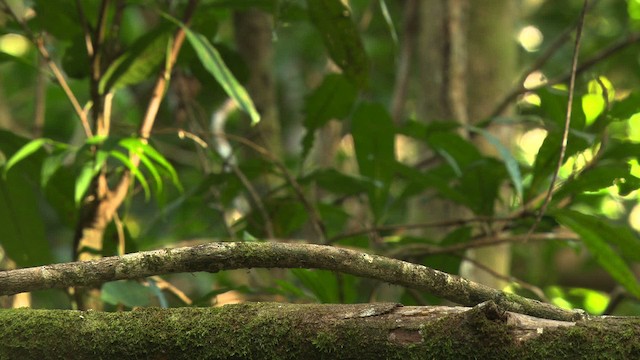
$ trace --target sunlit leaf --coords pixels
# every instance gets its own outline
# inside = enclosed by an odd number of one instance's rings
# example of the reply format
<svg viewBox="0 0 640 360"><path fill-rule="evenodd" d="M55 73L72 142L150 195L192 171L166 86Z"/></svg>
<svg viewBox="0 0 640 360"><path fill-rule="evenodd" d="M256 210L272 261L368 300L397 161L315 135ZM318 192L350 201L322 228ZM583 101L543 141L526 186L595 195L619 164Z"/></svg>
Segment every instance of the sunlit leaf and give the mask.
<svg viewBox="0 0 640 360"><path fill-rule="evenodd" d="M38 138L33 140L26 144L19 150L5 163L3 175L5 176L11 168L19 162L23 160L30 155L31 155L43 147L50 140L42 138Z"/></svg>
<svg viewBox="0 0 640 360"><path fill-rule="evenodd" d="M557 168L562 140L562 132L558 131L549 132L538 152L534 164L533 173L533 177L529 191L535 193L539 190L539 186L546 185L545 182L547 179ZM585 149L591 144L591 140L583 136L578 136L570 131L565 156L565 161L571 156Z"/></svg>
<svg viewBox="0 0 640 360"><path fill-rule="evenodd" d="M256 109L247 91L236 79L232 72L230 71L217 50L204 35L194 32L178 20L166 14L162 14L169 20L179 25L184 29L187 39L195 51L202 65L218 82L229 96L237 103L239 107L249 115L252 124L257 124L260 120L260 115Z"/></svg>
<svg viewBox="0 0 640 360"><path fill-rule="evenodd" d="M597 94L586 94L582 96L582 109L584 113L587 126L591 125L603 112L605 108L606 104L603 95Z"/></svg>
<svg viewBox="0 0 640 360"><path fill-rule="evenodd" d="M97 172L90 163L86 163L82 168L76 179L76 183L74 191L74 199L76 206L79 205L88 189L91 184L93 178Z"/></svg>
<svg viewBox="0 0 640 360"><path fill-rule="evenodd" d="M131 161L127 156L120 152L116 150L117 151L111 151L109 155L123 163L127 169L131 172L140 183L144 191L145 195L145 199L148 200L150 196L150 189L148 183L145 178L141 171Z"/></svg>
<svg viewBox="0 0 640 360"><path fill-rule="evenodd" d="M155 165L153 165L148 159L152 160L159 165L162 170L169 176L176 188L182 191L182 186L180 182L176 171L172 165L167 161L165 157L156 150L150 145L138 138L124 138L119 141L118 144L132 152L146 158L147 162L143 162L146 167L152 167L154 172L159 175Z"/></svg>

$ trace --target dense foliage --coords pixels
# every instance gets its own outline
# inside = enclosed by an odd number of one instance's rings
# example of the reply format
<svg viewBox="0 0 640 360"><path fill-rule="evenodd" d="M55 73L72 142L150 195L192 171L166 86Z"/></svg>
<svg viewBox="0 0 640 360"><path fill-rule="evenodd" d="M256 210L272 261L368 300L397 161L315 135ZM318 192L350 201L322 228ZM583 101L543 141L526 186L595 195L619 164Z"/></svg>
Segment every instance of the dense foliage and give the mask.
<svg viewBox="0 0 640 360"><path fill-rule="evenodd" d="M521 36L520 66L525 70L552 47L551 57L533 70L550 80L526 90L514 82L515 95L507 105L516 110L467 125L446 119L421 119L411 104L422 95L416 91L408 95L402 118L394 121L389 113L403 34L403 6L407 1L353 1L350 9L337 0L201 1L185 27L183 17L192 1L2 1L4 26L0 38L0 165L0 237L4 267L23 267L73 260L73 239L100 175L114 188L127 173L135 179L104 234L103 256L203 241L290 239L352 247L416 262L457 274L466 248L478 242L511 242L514 259L508 290L600 314L622 294L627 299L613 310L625 314L638 314L640 289L633 270L640 257L638 190L640 186L640 95L637 47L640 6L637 1L595 1L585 19L581 49L579 66L564 164L557 169L568 102L567 83L573 49L571 36L557 46L554 39L576 25L582 1L523 1L521 24L542 41L526 50ZM330 272L301 269L278 274L250 273L197 274L104 284L101 299L110 305L205 305L225 292L249 299L287 299L291 301L365 302L383 299L411 303L438 303L427 294L390 290L386 285ZM253 69L237 50L239 34L233 32L238 13L254 8L272 15L272 72L277 89L277 132L269 135L279 146L261 140L260 105L252 100L244 87ZM407 224L409 207L426 193L429 199L446 199L467 210L444 227L425 216L423 224ZM141 129L158 75L171 78L148 138ZM35 307L66 307L69 303L61 290L34 294ZM490 125L508 125L519 133L516 144L507 144L491 132ZM181 27L188 30L174 68L169 65L175 34ZM75 108L50 64L57 65L80 106ZM483 138L495 149L493 156L478 148L476 139ZM546 206L544 199L558 170L553 196ZM445 228L444 238L429 235L434 228ZM100 47L87 52L87 37Z"/></svg>

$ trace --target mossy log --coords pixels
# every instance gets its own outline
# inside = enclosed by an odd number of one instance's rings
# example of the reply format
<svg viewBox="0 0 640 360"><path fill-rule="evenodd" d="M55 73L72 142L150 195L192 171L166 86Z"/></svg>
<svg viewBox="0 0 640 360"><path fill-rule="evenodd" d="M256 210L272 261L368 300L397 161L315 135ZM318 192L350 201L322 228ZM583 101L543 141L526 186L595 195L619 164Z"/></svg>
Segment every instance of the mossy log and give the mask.
<svg viewBox="0 0 640 360"><path fill-rule="evenodd" d="M561 321L542 319L504 311L491 301L474 307L404 307L397 304L322 305L263 303L247 303L214 308L180 308L168 309L148 308L126 312L111 313L88 311L16 309L0 311L0 359L295 359L547 359L640 358L640 320L635 318L591 318L575 321Z"/></svg>

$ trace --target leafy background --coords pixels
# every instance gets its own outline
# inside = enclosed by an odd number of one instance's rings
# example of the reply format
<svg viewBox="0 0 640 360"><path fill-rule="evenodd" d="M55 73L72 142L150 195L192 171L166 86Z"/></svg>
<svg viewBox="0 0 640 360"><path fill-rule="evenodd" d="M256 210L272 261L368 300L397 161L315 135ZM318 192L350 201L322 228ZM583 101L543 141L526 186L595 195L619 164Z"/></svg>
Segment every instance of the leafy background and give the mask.
<svg viewBox="0 0 640 360"><path fill-rule="evenodd" d="M113 94L112 135L86 139L63 91L52 81L24 30L6 14L0 36L0 159L0 221L3 269L72 261L74 230L78 220L78 207L86 195L92 178L106 166L115 176L128 168L137 179L130 196L119 211L119 221L108 226L102 256L208 241L260 241L270 237L346 246L405 259L457 274L467 245L491 237L485 228L497 220L496 202L507 206L509 217L500 235L513 243L512 272L507 290L568 307L581 307L592 313L638 314L640 290L636 276L640 250L640 209L638 205L640 138L637 33L640 22L639 1L597 1L587 16L580 57L587 60L613 44L624 43L622 50L601 60L578 76L567 154L552 201L531 238L524 242L557 164L568 97L565 82L525 92L514 103L514 114L491 118L463 130L485 139L495 148L497 156L486 155L449 119L421 120L409 106L400 122L392 120L390 109L404 26L403 1L353 1L349 10L339 1L209 1L200 3L148 144L133 135L143 115L153 80L160 70L184 3L176 2L167 7L146 1L124 1L120 29L109 35L114 48L98 91ZM101 297L110 309L138 306L203 306L241 300L271 300L305 302L362 302L388 300L411 304L437 304L438 298L328 271L302 270L182 274L103 285ZM252 138L259 115L243 86L251 71L236 49L232 24L234 12L254 7L273 15L272 45L282 152L263 148ZM42 33L54 60L62 66L72 90L84 102L91 97L86 78L90 75L81 25L73 11L73 0L10 2L35 32ZM564 31L575 23L582 1L523 1L518 42L520 67L526 68ZM429 224L407 224L409 204L425 192L467 208L472 215L447 228L443 238L431 236ZM567 74L573 49L569 40L534 76L552 79ZM31 307L66 308L71 305L62 291L34 292ZM489 131L489 123L508 124L519 131L514 147L504 144ZM224 137L214 133L209 121L213 113L225 115ZM81 2L91 24L96 22L99 2ZM319 159L332 140L336 151L328 161ZM177 84L184 84L192 93L186 102ZM231 111L222 111L229 97L237 102ZM139 168L129 161L132 153L142 160ZM435 162L436 166L419 166L425 161ZM423 94L412 93L409 103Z"/></svg>

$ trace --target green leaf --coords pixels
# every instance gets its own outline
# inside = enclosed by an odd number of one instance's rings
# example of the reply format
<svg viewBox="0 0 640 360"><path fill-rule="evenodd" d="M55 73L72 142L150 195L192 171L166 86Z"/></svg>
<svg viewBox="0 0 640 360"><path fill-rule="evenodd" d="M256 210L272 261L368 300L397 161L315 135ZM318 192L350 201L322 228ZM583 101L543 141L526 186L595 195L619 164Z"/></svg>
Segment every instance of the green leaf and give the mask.
<svg viewBox="0 0 640 360"><path fill-rule="evenodd" d="M375 184L370 178L353 176L342 173L332 168L328 169L320 169L311 173L300 180L300 184L306 184L313 181L322 188L335 194L346 195L353 195L366 192L371 191L375 188Z"/></svg>
<svg viewBox="0 0 640 360"><path fill-rule="evenodd" d="M559 201L564 197L588 191L597 191L617 184L620 182L632 181L635 177L630 174L631 166L626 162L610 162L602 161L595 167L587 170L571 180L564 183L554 196L554 201Z"/></svg>
<svg viewBox="0 0 640 360"><path fill-rule="evenodd" d="M248 114L253 125L257 124L260 120L260 116L246 90L236 79L223 60L219 53L204 35L194 32L176 19L168 15L163 15L173 22L180 25L184 29L187 39L195 51L202 65L218 82L229 96L237 103L240 108Z"/></svg>
<svg viewBox="0 0 640 360"><path fill-rule="evenodd" d="M90 65L91 63L87 54L86 43L85 37L78 34L73 39L70 45L65 49L63 58L62 59L62 66L64 71L70 78L77 79L82 79L88 77L90 73Z"/></svg>
<svg viewBox="0 0 640 360"><path fill-rule="evenodd" d="M291 271L294 276L301 282L303 286L310 290L320 303L340 303L339 294L339 286L334 273L328 271L320 270L296 269L292 269Z"/></svg>
<svg viewBox="0 0 640 360"><path fill-rule="evenodd" d="M370 62L365 50L356 25L351 18L351 11L342 0L307 0L307 5L310 18L315 26L321 33L323 40L331 58L336 65L342 69L346 76L360 88L366 87L369 79Z"/></svg>
<svg viewBox="0 0 640 360"><path fill-rule="evenodd" d="M442 156L445 160L458 175L462 174L462 170L470 164L483 158L478 149L471 143L455 133L442 131L435 131L428 134L427 141L428 145L441 156Z"/></svg>
<svg viewBox="0 0 640 360"><path fill-rule="evenodd" d="M24 175L18 172L14 172L3 178L0 178L0 227L1 231L0 242L7 255L21 267L27 267L48 264L52 262L51 250L45 235L45 229L43 219L39 214L38 204L33 185Z"/></svg>
<svg viewBox="0 0 640 360"><path fill-rule="evenodd" d="M305 159L313 144L315 131L326 124L330 119L342 119L349 115L350 112L357 95L357 89L340 74L328 74L320 85L305 100L305 114L304 125L306 129L306 134L303 140L303 153L302 158Z"/></svg>
<svg viewBox="0 0 640 360"><path fill-rule="evenodd" d="M136 84L148 79L157 72L165 57L166 51L172 35L172 27L164 25L140 38L124 53L111 63L109 67L100 81L99 88L101 94L116 90L126 86Z"/></svg>
<svg viewBox="0 0 640 360"><path fill-rule="evenodd" d="M69 154L69 151L65 150L58 150L48 156L43 160L41 174L41 179L40 183L42 188L46 187L48 182L58 169L62 166L64 161Z"/></svg>
<svg viewBox="0 0 640 360"><path fill-rule="evenodd" d="M396 162L395 169L396 174L408 182L407 188L401 196L401 198L406 199L420 193L422 193L429 188L434 188L441 197L449 199L461 204L465 203L466 196L463 194L453 189L449 184L451 179L444 177L438 175L438 168L431 169L425 173L417 169L398 162ZM439 168L443 168L447 165L443 165Z"/></svg>
<svg viewBox="0 0 640 360"><path fill-rule="evenodd" d="M272 222L277 235L285 237L289 237L294 231L298 230L307 222L309 215L304 206L296 199L277 199L277 201L269 202L268 207L269 213L272 214L271 219Z"/></svg>
<svg viewBox="0 0 640 360"><path fill-rule="evenodd" d="M555 125L555 130L564 129L566 120L568 99L568 94L566 91L550 88L542 88L537 93L540 98L541 102L539 113L545 120ZM571 129L580 130L585 127L585 115L582 109L582 105L580 101L573 101L572 106L571 122L570 125Z"/></svg>
<svg viewBox="0 0 640 360"><path fill-rule="evenodd" d="M607 115L615 120L622 121L626 121L632 116L640 111L640 94L636 92L632 92L629 96L621 100L612 102L611 109L607 114Z"/></svg>
<svg viewBox="0 0 640 360"><path fill-rule="evenodd" d="M43 30L61 40L68 40L76 37L82 34L82 29L81 24L78 20L78 16L76 4L71 0L58 0L54 1L46 0L34 0L34 9L37 14L34 19L37 30Z"/></svg>
<svg viewBox="0 0 640 360"><path fill-rule="evenodd" d="M144 306L148 306L150 303L150 299L153 295L153 291L147 287L135 281L118 281L106 283L102 286L101 299L105 302L113 305L117 305L121 304L129 307Z"/></svg>
<svg viewBox="0 0 640 360"><path fill-rule="evenodd" d="M493 215L495 208L495 203L498 198L500 186L505 178L506 172L501 162L491 158L485 158L476 162L465 168L462 176L460 179L460 184L456 189L459 193L464 195L464 203L478 215Z"/></svg>
<svg viewBox="0 0 640 360"><path fill-rule="evenodd" d="M127 168L135 177L140 183L144 191L145 195L145 200L148 200L150 196L150 189L148 183L145 178L141 171L135 166L127 156L120 152L116 150L109 152L110 156L118 160L124 164Z"/></svg>
<svg viewBox="0 0 640 360"><path fill-rule="evenodd" d="M357 161L360 174L373 180L375 185L373 190L369 192L369 200L375 219L379 220L385 208L396 162L394 144L395 130L391 119L384 107L380 104L364 103L358 107L353 116L352 123L352 133Z"/></svg>
<svg viewBox="0 0 640 360"><path fill-rule="evenodd" d="M533 172L533 177L529 191L533 194L537 194L540 187L547 178L556 170L559 156L562 137L562 133L559 131L553 131L548 134L539 150L534 163ZM565 161L571 156L585 149L590 145L592 140L583 136L579 136L572 131L569 134L565 157Z"/></svg>
<svg viewBox="0 0 640 360"><path fill-rule="evenodd" d="M613 227L596 217L579 213L571 210L558 210L551 211L550 213L558 222L571 229L578 234L587 248L601 266L620 284L628 291L636 297L640 297L640 286L634 274L624 261L613 248L609 245L608 240L621 236L626 239L623 240L617 239L618 245L624 244L625 248L620 247L622 251L627 251L632 250L636 254L640 254L640 246L636 237L630 239L628 234L626 234Z"/></svg>
<svg viewBox="0 0 640 360"><path fill-rule="evenodd" d="M50 140L42 138L38 138L31 141L26 144L20 149L9 159L5 165L4 170L4 177L12 167L22 160L31 155L43 147Z"/></svg>
<svg viewBox="0 0 640 360"><path fill-rule="evenodd" d="M156 150L150 145L138 138L127 138L119 140L118 144L132 152L146 158L147 162L143 162L149 170L159 174L155 166L148 160L150 159L156 162L168 175L176 188L183 192L183 189L178 177L177 173L173 166L167 161L165 157Z"/></svg>
<svg viewBox="0 0 640 360"><path fill-rule="evenodd" d="M97 170L95 170L91 163L85 163L82 167L80 172L76 179L76 182L74 192L74 201L77 207L80 204L92 181L96 173L97 175Z"/></svg>
<svg viewBox="0 0 640 360"><path fill-rule="evenodd" d="M505 164L505 167L510 176L513 185L516 191L516 195L522 200L523 188L522 178L519 165L517 161L512 154L497 138L487 131L483 129L471 126L468 130L481 134L490 143L495 147Z"/></svg>
<svg viewBox="0 0 640 360"><path fill-rule="evenodd" d="M581 103L583 112L585 116L586 125L588 126L592 124L603 112L605 110L606 104L604 97L600 94L586 94L582 96Z"/></svg>
<svg viewBox="0 0 640 360"><path fill-rule="evenodd" d="M156 167L146 155L143 147L144 143L139 139L135 138L128 138L120 140L119 144L133 153L137 155L141 162L146 168L149 172L153 178L156 184L156 197L159 198L162 191L163 183L159 173Z"/></svg>

